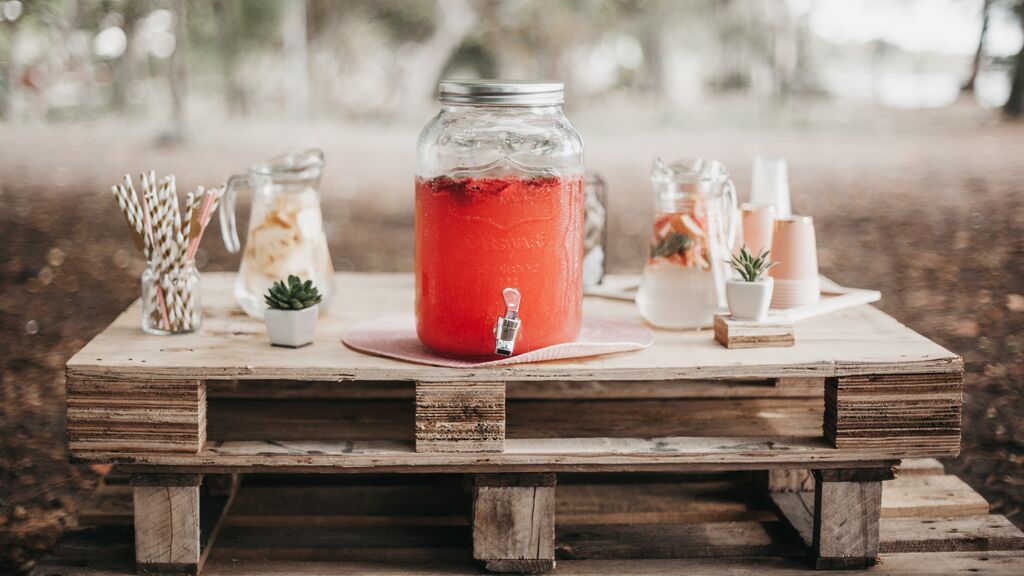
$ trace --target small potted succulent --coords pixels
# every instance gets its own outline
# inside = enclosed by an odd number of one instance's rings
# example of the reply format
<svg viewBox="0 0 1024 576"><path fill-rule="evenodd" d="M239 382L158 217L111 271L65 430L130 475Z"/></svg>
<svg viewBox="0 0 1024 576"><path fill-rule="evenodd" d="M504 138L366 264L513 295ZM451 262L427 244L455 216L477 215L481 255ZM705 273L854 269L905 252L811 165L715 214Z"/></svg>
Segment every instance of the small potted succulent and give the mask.
<svg viewBox="0 0 1024 576"><path fill-rule="evenodd" d="M287 282L277 281L271 287L264 298L268 308L265 312L264 318L272 345L297 348L312 343L314 334L321 296L316 286L309 279L304 282L294 275L289 275Z"/></svg>
<svg viewBox="0 0 1024 576"><path fill-rule="evenodd" d="M727 296L731 317L738 320L762 321L766 319L773 292L773 278L765 273L776 264L768 259L769 251L765 250L755 257L751 253L745 244L739 252L732 257L731 264L738 276L727 280L726 286Z"/></svg>

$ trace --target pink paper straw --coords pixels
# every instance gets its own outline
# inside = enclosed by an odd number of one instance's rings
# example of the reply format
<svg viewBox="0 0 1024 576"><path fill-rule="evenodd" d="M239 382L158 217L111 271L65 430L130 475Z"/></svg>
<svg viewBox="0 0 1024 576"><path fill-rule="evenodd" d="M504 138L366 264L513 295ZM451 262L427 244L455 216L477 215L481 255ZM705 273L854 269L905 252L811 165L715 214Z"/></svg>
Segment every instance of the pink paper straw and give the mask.
<svg viewBox="0 0 1024 576"><path fill-rule="evenodd" d="M193 260L206 228L209 223L211 217L210 213L214 198L214 194L208 192L204 200L199 222L200 224L200 229L189 248L186 260L189 261Z"/></svg>
<svg viewBox="0 0 1024 576"><path fill-rule="evenodd" d="M162 288L158 283L156 286L157 296L162 318L162 324L165 331L170 331L170 327L169 318Z"/></svg>

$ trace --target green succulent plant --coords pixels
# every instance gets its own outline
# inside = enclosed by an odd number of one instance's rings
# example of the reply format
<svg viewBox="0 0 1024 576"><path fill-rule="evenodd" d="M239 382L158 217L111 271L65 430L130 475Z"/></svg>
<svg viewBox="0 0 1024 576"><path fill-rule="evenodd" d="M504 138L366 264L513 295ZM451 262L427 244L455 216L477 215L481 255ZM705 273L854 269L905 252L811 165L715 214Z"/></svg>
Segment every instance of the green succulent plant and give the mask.
<svg viewBox="0 0 1024 576"><path fill-rule="evenodd" d="M769 250L763 250L757 257L753 256L745 244L741 249L739 253L734 255L731 260L732 267L740 276L745 282L756 282L760 280L768 270L777 263L768 259L770 252Z"/></svg>
<svg viewBox="0 0 1024 576"><path fill-rule="evenodd" d="M269 308L284 310L300 310L308 308L321 302L322 297L317 288L313 285L312 280L303 281L295 275L289 275L287 282L278 281L273 284L265 296L265 302Z"/></svg>

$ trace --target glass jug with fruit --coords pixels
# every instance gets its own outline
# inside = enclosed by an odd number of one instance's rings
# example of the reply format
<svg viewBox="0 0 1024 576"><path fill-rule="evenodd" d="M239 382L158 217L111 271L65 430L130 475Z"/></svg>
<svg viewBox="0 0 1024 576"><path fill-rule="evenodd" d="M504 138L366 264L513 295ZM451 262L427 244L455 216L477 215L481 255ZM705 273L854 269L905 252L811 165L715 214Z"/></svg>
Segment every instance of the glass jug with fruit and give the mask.
<svg viewBox="0 0 1024 576"><path fill-rule="evenodd" d="M715 160L701 159L685 160L666 165L659 158L653 165L651 177L655 198L655 212L651 244L636 301L642 315L653 326L671 329L697 328L711 325L716 311L726 305L725 290L730 249L737 224L735 188L723 165Z"/></svg>
<svg viewBox="0 0 1024 576"><path fill-rule="evenodd" d="M562 112L563 88L561 82L443 81L440 86L441 111L426 125L419 138L415 200L415 258L417 335L424 344L436 352L449 356L490 358L517 354L576 339L581 324L584 196L582 154L582 140Z"/></svg>
<svg viewBox="0 0 1024 576"><path fill-rule="evenodd" d="M321 310L325 310L333 292L333 268L324 231L320 201L320 179L324 163L323 153L315 148L305 151L287 154L250 167L247 174L232 176L229 180L220 209L221 229L225 245L232 254L240 250L235 217L235 206L238 190L245 187L252 190L252 202L245 248L234 288L236 299L245 312L252 317L261 318L266 307L263 297L273 283L293 275L312 280L320 288L323 298Z"/></svg>

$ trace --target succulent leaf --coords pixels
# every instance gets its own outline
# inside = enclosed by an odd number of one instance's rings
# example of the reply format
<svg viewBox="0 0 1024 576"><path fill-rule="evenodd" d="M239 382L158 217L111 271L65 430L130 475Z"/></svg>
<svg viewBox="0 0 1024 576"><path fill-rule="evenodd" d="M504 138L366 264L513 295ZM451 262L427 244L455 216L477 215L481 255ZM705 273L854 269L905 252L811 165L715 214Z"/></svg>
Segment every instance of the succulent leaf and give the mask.
<svg viewBox="0 0 1024 576"><path fill-rule="evenodd" d="M285 310L303 310L321 302L322 297L312 280L303 281L295 275L289 275L286 281L275 281L264 298L266 303L269 308Z"/></svg>
<svg viewBox="0 0 1024 576"><path fill-rule="evenodd" d="M733 268L745 282L758 282L770 268L777 263L768 259L770 252L769 250L764 250L755 257L751 253L745 244L738 254L733 255L730 263Z"/></svg>

